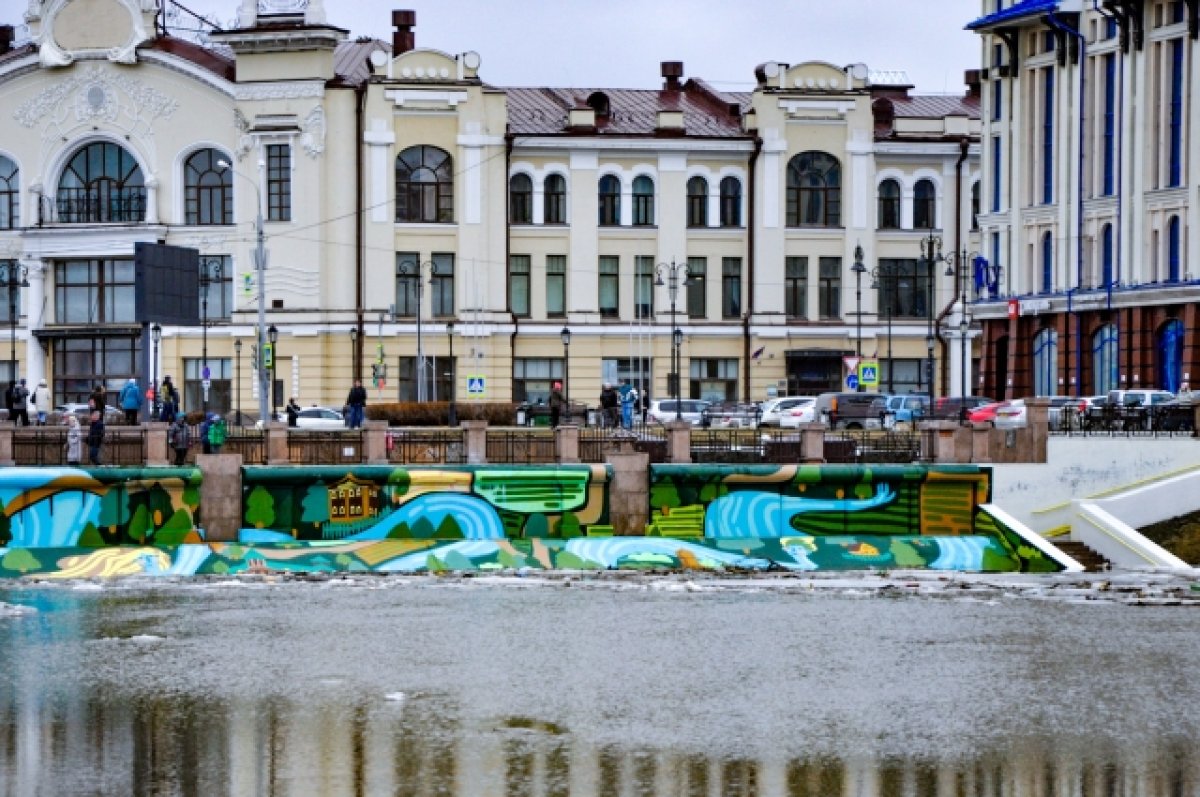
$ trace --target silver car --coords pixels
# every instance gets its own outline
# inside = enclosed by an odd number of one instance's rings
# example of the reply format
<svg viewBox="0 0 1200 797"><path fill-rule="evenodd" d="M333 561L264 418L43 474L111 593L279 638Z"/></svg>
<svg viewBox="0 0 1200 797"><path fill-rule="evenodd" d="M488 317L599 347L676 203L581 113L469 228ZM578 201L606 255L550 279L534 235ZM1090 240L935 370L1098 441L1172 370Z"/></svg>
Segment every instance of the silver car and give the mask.
<svg viewBox="0 0 1200 797"><path fill-rule="evenodd" d="M709 402L700 400L684 399L677 401L673 399L665 400L652 400L647 413L647 421L651 423L666 423L676 421L678 415L680 420L685 421L695 426L701 425L705 409L709 406Z"/></svg>

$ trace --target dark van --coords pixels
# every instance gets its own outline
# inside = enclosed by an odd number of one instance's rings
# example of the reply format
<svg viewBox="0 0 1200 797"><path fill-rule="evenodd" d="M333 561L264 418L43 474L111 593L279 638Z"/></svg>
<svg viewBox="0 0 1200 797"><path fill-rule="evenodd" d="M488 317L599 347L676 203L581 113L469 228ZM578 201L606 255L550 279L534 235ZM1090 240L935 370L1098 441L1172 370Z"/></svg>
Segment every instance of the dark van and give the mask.
<svg viewBox="0 0 1200 797"><path fill-rule="evenodd" d="M835 429L880 429L883 425L883 418L886 412L886 398L883 394L868 392L837 392L819 394L815 406L815 418Z"/></svg>

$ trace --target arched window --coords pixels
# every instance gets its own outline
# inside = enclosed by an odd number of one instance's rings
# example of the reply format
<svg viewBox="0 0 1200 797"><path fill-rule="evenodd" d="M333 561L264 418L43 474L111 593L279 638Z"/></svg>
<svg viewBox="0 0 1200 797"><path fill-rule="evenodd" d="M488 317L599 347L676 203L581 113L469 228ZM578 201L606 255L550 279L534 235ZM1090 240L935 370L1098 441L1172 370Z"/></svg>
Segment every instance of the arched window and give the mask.
<svg viewBox="0 0 1200 797"><path fill-rule="evenodd" d="M551 174L544 180L544 216L543 223L548 224L566 224L566 203L567 195L565 178L558 174Z"/></svg>
<svg viewBox="0 0 1200 797"><path fill-rule="evenodd" d="M1184 333L1184 323L1178 319L1171 319L1160 328L1157 347L1158 361L1158 387L1174 393L1179 391L1182 380L1182 373Z"/></svg>
<svg viewBox="0 0 1200 797"><path fill-rule="evenodd" d="M233 225L232 190L233 173L231 169L222 169L216 164L225 157L214 149L202 149L191 155L184 163L185 203L185 225Z"/></svg>
<svg viewBox="0 0 1200 797"><path fill-rule="evenodd" d="M146 205L146 193L142 172L137 162L127 151L115 144L106 142L96 142L82 147L72 158L59 180L56 202L58 221L66 223L139 222L144 220Z"/></svg>
<svg viewBox="0 0 1200 797"><path fill-rule="evenodd" d="M981 185L980 181L976 181L972 184L971 193L971 209L972 213L971 226L971 230L978 230L979 226L978 217L981 210Z"/></svg>
<svg viewBox="0 0 1200 797"><path fill-rule="evenodd" d="M655 188L653 180L646 176L639 176L633 182L632 190L633 212L633 225L638 226L651 226L655 224L654 200L654 192Z"/></svg>
<svg viewBox="0 0 1200 797"><path fill-rule="evenodd" d="M0 229L15 229L19 223L19 170L15 163L6 157L0 156Z"/></svg>
<svg viewBox="0 0 1200 797"><path fill-rule="evenodd" d="M1093 382L1093 394L1105 394L1109 391L1118 388L1118 328L1113 324L1107 324L1098 329L1092 338Z"/></svg>
<svg viewBox="0 0 1200 797"><path fill-rule="evenodd" d="M708 223L707 215L708 199L708 183L703 177L695 176L687 181L687 226L695 228L707 227Z"/></svg>
<svg viewBox="0 0 1200 797"><path fill-rule="evenodd" d="M789 162L787 172L787 227L808 226L837 227L841 225L840 215L841 197L840 163L836 158L824 152L808 151L796 155Z"/></svg>
<svg viewBox="0 0 1200 797"><path fill-rule="evenodd" d="M1101 276L1102 280L1101 287L1106 287L1113 284L1114 274L1113 228L1111 224L1105 224L1102 230L1102 250L1101 254L1102 270Z"/></svg>
<svg viewBox="0 0 1200 797"><path fill-rule="evenodd" d="M599 217L598 222L600 226L616 226L620 224L620 194L621 188L619 179L612 175L606 175L600 178L598 186L598 207Z"/></svg>
<svg viewBox="0 0 1200 797"><path fill-rule="evenodd" d="M936 225L936 189L932 180L922 179L915 184L913 206L913 229L933 229Z"/></svg>
<svg viewBox="0 0 1200 797"><path fill-rule="evenodd" d="M531 178L525 174L516 174L510 180L510 223L515 224L532 224L532 217L533 187Z"/></svg>
<svg viewBox="0 0 1200 797"><path fill-rule="evenodd" d="M1180 220L1179 216L1172 216L1168 224L1168 250L1167 254L1168 264L1168 281L1173 282L1181 281L1181 241Z"/></svg>
<svg viewBox="0 0 1200 797"><path fill-rule="evenodd" d="M878 189L878 229L899 229L901 225L901 192L899 183L893 179L888 179L881 182Z"/></svg>
<svg viewBox="0 0 1200 797"><path fill-rule="evenodd" d="M1042 271L1041 290L1044 294L1053 292L1054 286L1054 254L1053 237L1050 232L1045 232L1042 238L1042 251L1041 255L1042 263Z"/></svg>
<svg viewBox="0 0 1200 797"><path fill-rule="evenodd" d="M726 228L742 226L741 214L742 196L741 182L738 178L730 176L722 179L720 185L720 226Z"/></svg>
<svg viewBox="0 0 1200 797"><path fill-rule="evenodd" d="M396 222L453 223L454 217L453 197L454 189L453 159L447 152L435 147L422 145L408 148L401 152L396 161Z"/></svg>
<svg viewBox="0 0 1200 797"><path fill-rule="evenodd" d="M1056 330L1049 328L1044 328L1035 335L1033 347L1033 387L1035 396L1052 396L1057 395L1058 340L1058 334Z"/></svg>

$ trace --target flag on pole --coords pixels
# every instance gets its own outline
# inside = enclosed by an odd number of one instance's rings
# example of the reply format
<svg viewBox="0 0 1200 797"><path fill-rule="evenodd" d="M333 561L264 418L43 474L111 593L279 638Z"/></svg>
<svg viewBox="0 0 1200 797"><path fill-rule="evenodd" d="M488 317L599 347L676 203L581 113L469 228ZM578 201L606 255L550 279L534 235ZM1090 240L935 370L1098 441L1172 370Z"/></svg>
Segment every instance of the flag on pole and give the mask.
<svg viewBox="0 0 1200 797"><path fill-rule="evenodd" d="M759 359L765 351L765 346L759 348L752 353L752 359Z"/></svg>

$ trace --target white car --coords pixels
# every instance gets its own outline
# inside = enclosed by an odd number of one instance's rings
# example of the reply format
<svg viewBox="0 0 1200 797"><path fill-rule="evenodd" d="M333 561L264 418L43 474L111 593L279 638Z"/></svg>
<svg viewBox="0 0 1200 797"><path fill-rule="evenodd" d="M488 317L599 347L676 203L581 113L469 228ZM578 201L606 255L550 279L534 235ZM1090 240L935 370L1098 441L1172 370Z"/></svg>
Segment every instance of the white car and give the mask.
<svg viewBox="0 0 1200 797"><path fill-rule="evenodd" d="M810 404L815 401L815 397L790 396L771 399L763 405L760 422L760 426L781 426L781 419L794 409L805 404Z"/></svg>
<svg viewBox="0 0 1200 797"><path fill-rule="evenodd" d="M781 416L779 424L781 428L798 428L801 424L812 423L816 421L816 397L805 397L796 399L800 402Z"/></svg>
<svg viewBox="0 0 1200 797"><path fill-rule="evenodd" d="M696 426L701 424L704 412L710 403L702 400L683 399L677 402L673 400L652 400L647 412L647 420L651 423L663 424L675 421L678 415L680 420Z"/></svg>
<svg viewBox="0 0 1200 797"><path fill-rule="evenodd" d="M297 423L296 428L314 430L346 430L346 420L340 411L322 407L312 406L301 409L297 416Z"/></svg>
<svg viewBox="0 0 1200 797"><path fill-rule="evenodd" d="M994 425L996 429L1013 429L1026 427L1027 421L1027 412L1024 398L1002 402L995 412Z"/></svg>

